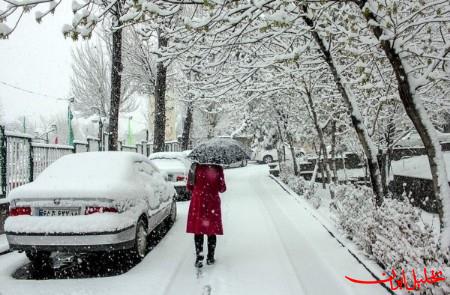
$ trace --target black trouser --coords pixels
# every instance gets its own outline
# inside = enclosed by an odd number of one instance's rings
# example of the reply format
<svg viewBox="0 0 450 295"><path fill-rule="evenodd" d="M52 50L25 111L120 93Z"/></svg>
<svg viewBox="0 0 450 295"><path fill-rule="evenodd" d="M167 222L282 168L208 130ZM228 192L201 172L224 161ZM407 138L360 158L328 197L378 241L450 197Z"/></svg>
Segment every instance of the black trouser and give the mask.
<svg viewBox="0 0 450 295"><path fill-rule="evenodd" d="M204 236L203 234L196 234L194 237L196 252L197 257L202 256L203 256L203 252ZM210 258L214 258L214 254L216 246L216 242L217 240L216 235L208 235L208 241L207 239L208 245L208 257Z"/></svg>

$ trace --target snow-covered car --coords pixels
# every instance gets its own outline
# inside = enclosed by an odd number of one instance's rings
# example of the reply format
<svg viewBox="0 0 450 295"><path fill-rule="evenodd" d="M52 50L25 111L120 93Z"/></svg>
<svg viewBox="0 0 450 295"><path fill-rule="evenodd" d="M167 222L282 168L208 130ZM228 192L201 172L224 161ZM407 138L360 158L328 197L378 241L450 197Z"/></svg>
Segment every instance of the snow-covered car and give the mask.
<svg viewBox="0 0 450 295"><path fill-rule="evenodd" d="M278 153L276 149L271 149L257 148L255 151L254 157L253 159L258 163L265 163L267 164L278 160Z"/></svg>
<svg viewBox="0 0 450 295"><path fill-rule="evenodd" d="M22 186L11 191L8 197L10 203L9 216L5 223L6 236L11 249L25 252L31 262L40 263L47 261L53 251L76 253L123 250L137 260L142 259L146 253L148 235L160 224L172 224L176 218L176 203L174 199L175 192L172 185L166 181L158 169L145 157L136 153L122 152L89 152L64 156L56 161L41 173L34 182Z"/></svg>
<svg viewBox="0 0 450 295"><path fill-rule="evenodd" d="M243 167L247 166L248 162L247 158L246 160L245 158L244 160L236 162L226 165L224 165L224 168L236 168Z"/></svg>
<svg viewBox="0 0 450 295"><path fill-rule="evenodd" d="M182 200L190 200L190 192L187 191L186 185L188 172L190 167L191 163L186 152L158 152L150 155L149 158L152 163L157 166L159 170L167 175L168 180L174 187L177 193L177 199Z"/></svg>
<svg viewBox="0 0 450 295"><path fill-rule="evenodd" d="M256 148L254 154L253 160L254 160L258 163L263 163L267 164L276 161L278 161L278 153L277 149L273 148L269 149L261 148ZM297 149L296 148L295 153L296 158L301 158L305 156L305 153L303 149ZM288 146L285 146L286 156L287 159L292 159L291 153Z"/></svg>

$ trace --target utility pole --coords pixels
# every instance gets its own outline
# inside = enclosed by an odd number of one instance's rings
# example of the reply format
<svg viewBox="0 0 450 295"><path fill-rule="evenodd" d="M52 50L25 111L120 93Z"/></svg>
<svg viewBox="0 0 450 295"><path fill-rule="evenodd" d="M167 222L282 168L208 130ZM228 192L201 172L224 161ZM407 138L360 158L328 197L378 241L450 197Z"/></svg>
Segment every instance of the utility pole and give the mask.
<svg viewBox="0 0 450 295"><path fill-rule="evenodd" d="M127 143L129 145L133 145L133 141L131 127L131 121L133 117L134 116L130 116L128 119L128 126Z"/></svg>
<svg viewBox="0 0 450 295"><path fill-rule="evenodd" d="M102 119L100 116L99 118L99 150L102 151L104 150L104 142L103 125Z"/></svg>
<svg viewBox="0 0 450 295"><path fill-rule="evenodd" d="M70 97L72 98L69 98L68 111L68 118L67 116L68 122L68 128L69 132L68 133L67 144L73 146L74 138L73 130L72 126L72 122L73 116L71 109L71 105L74 101L74 97Z"/></svg>

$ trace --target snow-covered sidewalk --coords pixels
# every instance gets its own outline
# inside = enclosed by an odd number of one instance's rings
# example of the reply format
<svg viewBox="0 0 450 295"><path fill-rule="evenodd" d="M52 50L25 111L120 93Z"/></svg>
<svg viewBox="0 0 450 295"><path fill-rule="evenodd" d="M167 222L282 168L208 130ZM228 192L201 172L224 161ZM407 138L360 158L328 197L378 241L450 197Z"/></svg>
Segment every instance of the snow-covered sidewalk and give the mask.
<svg viewBox="0 0 450 295"><path fill-rule="evenodd" d="M5 234L0 234L0 254L1 254L9 250L9 246L7 241L6 236Z"/></svg>
<svg viewBox="0 0 450 295"><path fill-rule="evenodd" d="M12 294L181 294L222 294L226 295L253 294L296 294L387 294L386 290L377 285L355 285L344 279L345 275L364 280L375 280L344 247L339 244L308 211L308 207L296 200L269 177L267 166L255 166L251 165L245 168L226 170L226 178L228 190L223 196L222 201L225 235L218 239L216 266L205 266L199 277L194 267L194 253L193 236L184 233L188 203L179 203L179 216L174 226L156 248L141 263L124 275L107 278L76 280L18 281L11 278L11 273L28 261L23 254L13 253L0 256L0 291L1 295Z"/></svg>

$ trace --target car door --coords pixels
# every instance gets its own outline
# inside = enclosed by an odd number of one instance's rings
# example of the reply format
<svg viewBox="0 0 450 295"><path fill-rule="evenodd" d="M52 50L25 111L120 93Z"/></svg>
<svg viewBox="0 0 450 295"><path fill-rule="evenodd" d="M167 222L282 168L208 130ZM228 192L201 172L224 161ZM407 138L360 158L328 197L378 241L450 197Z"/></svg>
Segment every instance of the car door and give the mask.
<svg viewBox="0 0 450 295"><path fill-rule="evenodd" d="M159 205L159 210L153 214L154 221L158 224L162 222L170 213L171 203L171 199L167 181L164 178L157 168L149 162L143 162L144 169L149 177L149 182L150 182L155 195L156 201Z"/></svg>
<svg viewBox="0 0 450 295"><path fill-rule="evenodd" d="M158 214L161 210L159 197L157 191L156 191L152 182L152 171L147 168L143 161L139 161L134 163L138 171L140 185L142 186L145 201L147 205L148 226L148 230L151 231L159 224L159 218Z"/></svg>

